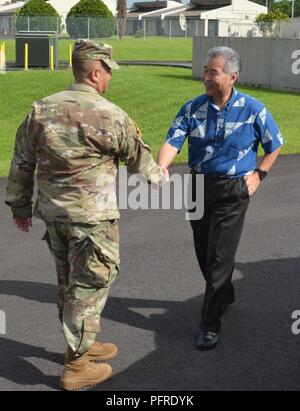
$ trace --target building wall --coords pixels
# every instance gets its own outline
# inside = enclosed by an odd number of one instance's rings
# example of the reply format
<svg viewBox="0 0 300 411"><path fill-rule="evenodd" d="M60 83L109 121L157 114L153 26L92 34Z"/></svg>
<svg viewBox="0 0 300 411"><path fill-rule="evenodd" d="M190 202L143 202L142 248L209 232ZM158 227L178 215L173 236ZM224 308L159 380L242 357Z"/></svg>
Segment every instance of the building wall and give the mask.
<svg viewBox="0 0 300 411"><path fill-rule="evenodd" d="M209 38L193 37L193 78L201 78L202 69L205 63L208 50L213 47L222 45L230 47L236 50L240 54L243 65L243 69L240 78L240 83L243 84L263 87L272 89L296 92L300 92L300 40L251 38Z"/></svg>
<svg viewBox="0 0 300 411"><path fill-rule="evenodd" d="M7 35L7 33L10 33L11 29L11 20L13 20L6 17L8 16L1 16L0 14L0 34Z"/></svg>
<svg viewBox="0 0 300 411"><path fill-rule="evenodd" d="M138 30L143 35L145 29L145 36L162 36L181 37L185 37L185 32L181 30L179 20L173 19L163 19L165 20L155 19L146 18L141 20L127 20L126 31L126 35L135 35ZM198 20L188 20L187 25L187 36L191 37L199 35L200 36L204 36L204 21Z"/></svg>
<svg viewBox="0 0 300 411"><path fill-rule="evenodd" d="M237 20L236 21L230 20L219 20L219 34L217 34L221 37L255 37L257 32L257 26L254 21L249 21L243 20L245 21Z"/></svg>
<svg viewBox="0 0 300 411"><path fill-rule="evenodd" d="M281 22L281 30L280 30L282 38L295 38L299 39L300 37L300 18L294 18L296 19L292 19L286 22Z"/></svg>
<svg viewBox="0 0 300 411"><path fill-rule="evenodd" d="M267 13L267 8L250 1L244 0L232 0L232 5L209 11L201 14L201 18L208 19L216 19L223 20L221 19L238 20L254 20L259 14L263 13Z"/></svg>

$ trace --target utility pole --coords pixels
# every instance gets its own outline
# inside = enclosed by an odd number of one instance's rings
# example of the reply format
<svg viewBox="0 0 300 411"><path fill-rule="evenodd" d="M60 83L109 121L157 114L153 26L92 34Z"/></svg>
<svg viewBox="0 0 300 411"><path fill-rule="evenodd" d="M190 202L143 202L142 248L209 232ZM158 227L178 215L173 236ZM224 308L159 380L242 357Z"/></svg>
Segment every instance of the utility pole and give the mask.
<svg viewBox="0 0 300 411"><path fill-rule="evenodd" d="M290 17L294 18L295 6L295 0L292 0L292 16Z"/></svg>

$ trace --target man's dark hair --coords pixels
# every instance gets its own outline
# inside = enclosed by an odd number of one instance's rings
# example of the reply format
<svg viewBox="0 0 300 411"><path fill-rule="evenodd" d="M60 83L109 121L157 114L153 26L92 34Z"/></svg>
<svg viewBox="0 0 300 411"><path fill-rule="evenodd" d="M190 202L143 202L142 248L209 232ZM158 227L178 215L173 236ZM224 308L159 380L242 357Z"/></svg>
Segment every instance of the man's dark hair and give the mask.
<svg viewBox="0 0 300 411"><path fill-rule="evenodd" d="M85 80L93 69L96 61L99 61L100 65L104 69L107 71L110 71L109 67L106 64L99 60L88 60L74 59L72 62L72 67L73 73L75 80L80 81Z"/></svg>

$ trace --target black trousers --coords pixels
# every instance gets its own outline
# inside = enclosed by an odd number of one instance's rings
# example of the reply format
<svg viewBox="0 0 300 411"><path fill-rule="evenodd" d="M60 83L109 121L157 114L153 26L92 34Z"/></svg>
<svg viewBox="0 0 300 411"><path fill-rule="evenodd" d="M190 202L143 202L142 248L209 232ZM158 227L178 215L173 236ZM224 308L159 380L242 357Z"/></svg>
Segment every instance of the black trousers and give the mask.
<svg viewBox="0 0 300 411"><path fill-rule="evenodd" d="M191 221L194 238L195 249L200 268L206 281L206 289L202 311L200 326L201 330L219 332L221 327L220 317L222 308L224 304L233 303L235 298L233 285L231 281L234 268L235 255L237 250L249 201L249 194L248 189L243 177L239 178L224 178L208 176L204 176L204 217L200 220ZM193 176L193 193L197 190L196 183L195 172L192 172Z"/></svg>

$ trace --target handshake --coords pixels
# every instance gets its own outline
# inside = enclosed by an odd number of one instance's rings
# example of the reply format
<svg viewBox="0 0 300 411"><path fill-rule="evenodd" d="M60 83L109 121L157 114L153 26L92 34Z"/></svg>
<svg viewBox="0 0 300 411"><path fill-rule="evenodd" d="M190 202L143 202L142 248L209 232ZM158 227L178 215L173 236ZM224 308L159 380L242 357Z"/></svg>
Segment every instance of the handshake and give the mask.
<svg viewBox="0 0 300 411"><path fill-rule="evenodd" d="M169 181L169 173L167 168L159 166L160 169L158 174L156 169L155 173L151 174L151 175L148 181L152 186L155 190L160 190L163 186L165 184Z"/></svg>

